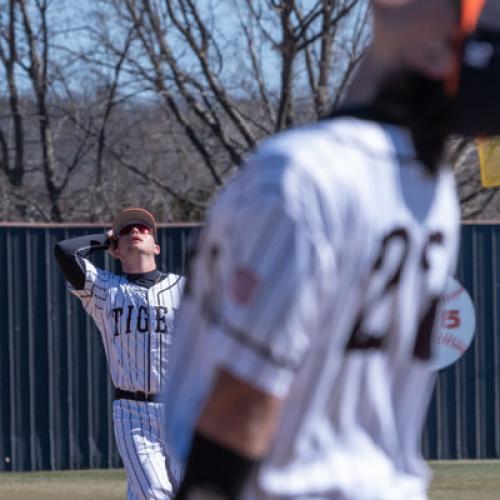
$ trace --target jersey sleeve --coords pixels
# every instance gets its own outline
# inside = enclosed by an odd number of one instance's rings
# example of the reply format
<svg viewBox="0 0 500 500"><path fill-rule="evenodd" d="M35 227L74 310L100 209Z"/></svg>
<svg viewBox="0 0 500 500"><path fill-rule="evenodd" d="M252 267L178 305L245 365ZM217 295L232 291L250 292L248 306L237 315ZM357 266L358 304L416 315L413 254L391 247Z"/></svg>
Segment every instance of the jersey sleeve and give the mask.
<svg viewBox="0 0 500 500"><path fill-rule="evenodd" d="M80 299L85 310L89 314L95 319L99 316L99 312L104 310L113 275L108 271L97 268L88 259L81 259L84 265L85 275L85 282L82 290L77 290L68 282L68 290L75 296Z"/></svg>
<svg viewBox="0 0 500 500"><path fill-rule="evenodd" d="M214 211L203 246L202 281L210 284L207 296L202 300L204 313L213 318L220 336L219 363L240 378L268 393L280 397L285 396L312 342L318 319L318 305L329 259L322 255L322 231L320 225L314 223L316 211L314 187L307 187L307 181L286 169L289 159L280 155L261 159L277 167L262 175L242 176L239 182L249 184L240 190L232 189L236 197L223 200Z"/></svg>
<svg viewBox="0 0 500 500"><path fill-rule="evenodd" d="M60 241L54 246L54 255L67 281L77 290L83 290L85 283L85 266L82 259L95 252L100 250L107 249L109 245L109 236L105 233L103 234L100 233L96 234L87 235Z"/></svg>

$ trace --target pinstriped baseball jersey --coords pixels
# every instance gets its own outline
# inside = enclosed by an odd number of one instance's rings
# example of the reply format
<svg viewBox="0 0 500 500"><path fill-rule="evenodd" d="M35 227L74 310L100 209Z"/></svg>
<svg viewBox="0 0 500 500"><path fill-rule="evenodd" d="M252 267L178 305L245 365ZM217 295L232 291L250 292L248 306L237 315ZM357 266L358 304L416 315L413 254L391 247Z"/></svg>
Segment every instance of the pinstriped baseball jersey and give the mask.
<svg viewBox="0 0 500 500"><path fill-rule="evenodd" d="M410 134L400 127L345 117L282 134L265 143L222 194L211 211L194 256L178 321L168 382L165 392L167 432L172 448L182 462L186 459L196 422L220 366L250 384L285 401L279 428L269 453L244 489L243 498L363 499L424 499L428 473L420 454L419 438L427 407L433 374L426 369L437 304L448 274L454 270L458 245L459 212L452 171L444 167L435 177L428 176L416 156Z"/></svg>
<svg viewBox="0 0 500 500"><path fill-rule="evenodd" d="M130 391L142 391L155 394L160 392L165 379L171 342L174 317L182 291L184 278L170 273L149 289L128 281L126 277L117 275L95 267L90 261L83 259L85 264L85 286L82 291L72 290L73 294L79 297L86 311L93 319L101 334L109 366L111 377L115 387Z"/></svg>

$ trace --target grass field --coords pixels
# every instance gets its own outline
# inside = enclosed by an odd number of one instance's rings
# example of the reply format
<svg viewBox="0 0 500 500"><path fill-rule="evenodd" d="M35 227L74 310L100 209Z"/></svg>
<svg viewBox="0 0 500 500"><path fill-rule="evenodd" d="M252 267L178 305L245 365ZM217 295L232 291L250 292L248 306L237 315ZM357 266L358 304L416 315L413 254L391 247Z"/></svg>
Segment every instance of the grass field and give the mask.
<svg viewBox="0 0 500 500"><path fill-rule="evenodd" d="M126 498L126 485L125 474L123 470L109 470L92 470L49 472L5 473L0 473L0 500L116 500Z"/></svg>
<svg viewBox="0 0 500 500"><path fill-rule="evenodd" d="M434 478L431 486L430 495L431 500L500 500L500 460L492 460L490 461L478 460L476 461L446 461L432 462L431 466L434 472Z"/></svg>
<svg viewBox="0 0 500 500"><path fill-rule="evenodd" d="M0 473L0 500L105 500L124 499L126 488L124 470L86 470L79 471L21 473ZM430 493L430 500L500 500L500 461L442 461L430 463L435 474Z"/></svg>

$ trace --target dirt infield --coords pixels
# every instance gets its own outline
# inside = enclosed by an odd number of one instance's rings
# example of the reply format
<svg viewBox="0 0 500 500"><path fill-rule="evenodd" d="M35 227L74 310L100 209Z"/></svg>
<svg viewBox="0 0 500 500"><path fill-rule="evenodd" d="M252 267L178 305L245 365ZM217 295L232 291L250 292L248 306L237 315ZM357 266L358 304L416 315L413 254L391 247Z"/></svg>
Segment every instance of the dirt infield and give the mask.
<svg viewBox="0 0 500 500"><path fill-rule="evenodd" d="M82 470L78 471L23 473L0 473L0 500L117 500L126 498L126 487L125 474L123 470ZM431 466L434 472L434 478L430 493L430 500L498 500L500 488L500 460L495 461L448 461L432 462Z"/></svg>

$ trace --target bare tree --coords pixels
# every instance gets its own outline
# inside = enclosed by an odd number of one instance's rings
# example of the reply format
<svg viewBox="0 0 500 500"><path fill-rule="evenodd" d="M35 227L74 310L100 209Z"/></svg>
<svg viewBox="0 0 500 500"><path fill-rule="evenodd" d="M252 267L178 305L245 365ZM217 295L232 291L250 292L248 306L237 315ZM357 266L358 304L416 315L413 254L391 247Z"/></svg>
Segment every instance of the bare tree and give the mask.
<svg viewBox="0 0 500 500"><path fill-rule="evenodd" d="M241 0L197 2L193 0L93 0L94 12L69 17L69 25L60 22L63 5L72 3L58 0L9 0L0 4L0 71L4 76L5 99L0 100L0 170L9 185L1 192L19 208L18 215L29 218L59 220L75 219L102 220L126 204L152 204L163 219L201 217L209 199L261 138L295 124L317 119L338 102L368 39L367 0ZM79 33L80 46L64 37L64 31ZM5 203L0 206L3 215L11 204Z"/></svg>
<svg viewBox="0 0 500 500"><path fill-rule="evenodd" d="M174 117L189 144L193 168L203 166L213 187L203 186L202 191L217 189L234 166L240 165L243 157L261 138L295 124L319 117L329 109L343 91L349 76L365 48L369 32L366 21L369 4L360 0L324 0L313 2L262 0L233 0L228 4L212 2L201 4L192 0L115 0L111 2L115 31L129 35L131 26L135 34L123 70L141 82L147 90L154 93L168 118ZM117 55L122 53L118 41L107 38L106 47ZM313 112L303 112L309 106L301 105L297 116L295 110L299 101L313 102ZM280 68L278 73L265 62L270 59ZM354 36L348 44L345 32L353 29ZM227 31L228 16L234 28ZM185 200L187 194L175 190ZM224 8L229 9L227 17Z"/></svg>
<svg viewBox="0 0 500 500"><path fill-rule="evenodd" d="M297 123L294 112L295 92L301 80L297 76L297 66L305 64L307 80L314 105L312 118L317 118L325 114L331 106L334 98L341 95L347 80L346 76L357 63L365 48L369 31L366 23L361 26L355 21L360 14L365 22L369 4L353 0L344 0L340 1L324 0L317 1L313 4L296 0L278 2L271 0L256 2L252 0L245 0L241 2L235 2L239 10L239 20L247 45L247 49L251 56L253 76L259 84L260 97L269 104L269 91L264 83L266 79L255 53L255 31L257 31L260 39L268 42L271 49L279 55L280 77L279 94L276 113L270 113L274 131L278 131ZM345 43L340 41L338 35L343 33L342 22L348 19L351 25L349 52ZM338 66L336 75L332 73L334 52L344 67ZM274 30L276 16L279 20L280 30ZM338 88L334 96L334 80Z"/></svg>
<svg viewBox="0 0 500 500"><path fill-rule="evenodd" d="M19 61L20 65L25 69L29 76L34 92L38 113L39 131L42 154L42 167L46 186L51 204L51 215L54 220L62 220L59 198L69 176L69 171L64 179L58 184L56 180L55 169L56 169L51 126L51 118L47 103L47 96L49 84L48 68L49 62L49 28L47 22L47 12L48 4L47 0L35 0L35 5L37 12L37 23L36 27L28 9L26 0L17 0L21 11L26 44L28 48L27 62Z"/></svg>
<svg viewBox="0 0 500 500"><path fill-rule="evenodd" d="M0 168L13 189L9 190L13 198L13 206L17 207L17 216L39 218L42 213L51 220L62 220L61 198L72 174L78 165L83 146L79 145L70 153L66 155L67 161L59 162L54 141L54 124L61 125L61 117L56 116L53 91L54 75L58 70L61 75L59 54L52 52L57 35L56 22L49 15L49 11L58 16L61 2L44 0L29 2L25 0L9 0L0 5L0 68L3 72L8 100L2 103L2 111L0 121ZM50 208L41 210L47 202Z"/></svg>
<svg viewBox="0 0 500 500"><path fill-rule="evenodd" d="M9 182L14 186L18 187L22 185L25 171L24 158L24 140L23 119L19 97L18 84L15 69L17 58L16 27L16 0L10 0L5 4L0 7L0 60L4 68L8 94L10 117L12 124L14 140L14 157L12 163L9 151L10 148L8 136L2 127L0 127L0 167Z"/></svg>

